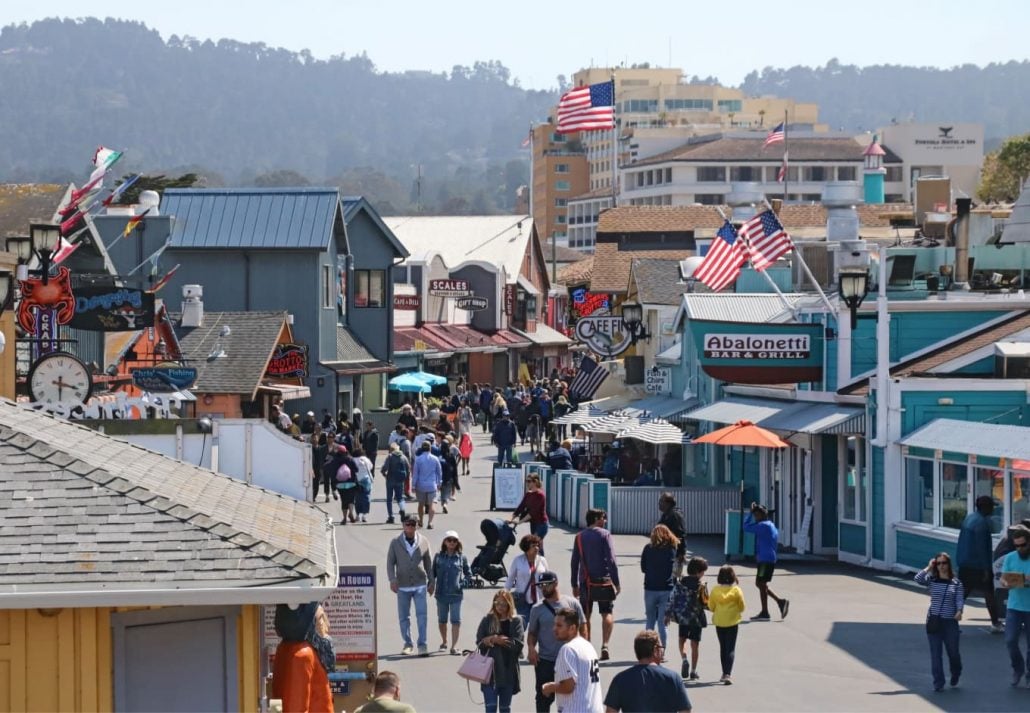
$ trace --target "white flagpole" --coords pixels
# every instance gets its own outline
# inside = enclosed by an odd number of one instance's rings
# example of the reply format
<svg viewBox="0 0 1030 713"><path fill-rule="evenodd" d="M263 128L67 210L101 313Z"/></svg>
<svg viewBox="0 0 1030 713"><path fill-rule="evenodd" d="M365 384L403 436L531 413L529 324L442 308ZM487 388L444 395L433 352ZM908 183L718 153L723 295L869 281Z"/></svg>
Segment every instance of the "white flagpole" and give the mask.
<svg viewBox="0 0 1030 713"><path fill-rule="evenodd" d="M783 198L784 204L786 204L788 195L789 173L789 167L787 162L788 152L788 129L787 131L788 122L787 118L789 114L785 108L784 115L784 121L783 125L784 133L784 143L783 166L784 171L783 192Z"/></svg>
<svg viewBox="0 0 1030 713"><path fill-rule="evenodd" d="M795 306L790 303L782 292L766 271L759 271L778 296L786 309L790 312L796 320L798 316ZM738 229L734 227L735 232L737 232L738 240L744 241L745 245L749 245L743 235L741 235ZM722 219L729 222L720 206L715 206ZM750 250L747 251L749 265L753 267L753 263L751 259Z"/></svg>
<svg viewBox="0 0 1030 713"><path fill-rule="evenodd" d="M132 275L141 268L153 259L161 255L170 244L171 237L169 234L169 237L161 247L149 256L142 262L131 270L126 276L127 277Z"/></svg>
<svg viewBox="0 0 1030 713"><path fill-rule="evenodd" d="M612 110L613 116L612 139L612 187L613 207L617 207L619 194L618 187L618 125L615 116L616 103L615 96L615 73L613 72L611 76L612 92Z"/></svg>

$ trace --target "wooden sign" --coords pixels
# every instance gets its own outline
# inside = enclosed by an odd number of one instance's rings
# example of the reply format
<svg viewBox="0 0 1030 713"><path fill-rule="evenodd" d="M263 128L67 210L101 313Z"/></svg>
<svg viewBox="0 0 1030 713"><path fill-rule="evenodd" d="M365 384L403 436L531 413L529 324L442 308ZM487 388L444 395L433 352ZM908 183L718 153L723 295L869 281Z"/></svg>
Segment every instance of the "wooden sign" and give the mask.
<svg viewBox="0 0 1030 713"><path fill-rule="evenodd" d="M472 296L471 297L457 298L455 305L457 308L467 311L478 311L486 309L489 304L488 298Z"/></svg>
<svg viewBox="0 0 1030 713"><path fill-rule="evenodd" d="M283 343L276 345L265 372L267 377L306 377L308 369L307 345L303 345Z"/></svg>
<svg viewBox="0 0 1030 713"><path fill-rule="evenodd" d="M514 284L504 285L504 313L508 315L513 315L515 310L516 289Z"/></svg>
<svg viewBox="0 0 1030 713"><path fill-rule="evenodd" d="M160 366L131 369L133 384L144 391L159 393L169 393L186 390L195 383L197 376L197 369L193 367L186 367L175 365L162 365Z"/></svg>
<svg viewBox="0 0 1030 713"><path fill-rule="evenodd" d="M418 310L421 306L421 295L399 295L395 294L393 298L393 306L394 310L413 311Z"/></svg>
<svg viewBox="0 0 1030 713"><path fill-rule="evenodd" d="M467 280L437 279L429 280L429 289L428 291L431 296L444 297L463 297L468 295L470 290Z"/></svg>
<svg viewBox="0 0 1030 713"><path fill-rule="evenodd" d="M77 288L75 295L75 313L70 322L70 326L79 329L94 331L133 331L154 325L154 295L140 289L129 288L88 286Z"/></svg>

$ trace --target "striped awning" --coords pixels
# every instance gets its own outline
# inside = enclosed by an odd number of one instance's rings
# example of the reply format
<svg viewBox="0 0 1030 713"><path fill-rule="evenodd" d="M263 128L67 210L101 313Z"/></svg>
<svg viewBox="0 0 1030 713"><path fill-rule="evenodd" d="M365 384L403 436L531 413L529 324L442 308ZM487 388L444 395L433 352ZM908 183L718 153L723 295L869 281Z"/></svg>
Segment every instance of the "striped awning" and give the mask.
<svg viewBox="0 0 1030 713"><path fill-rule="evenodd" d="M593 420L583 426L585 432L617 434L624 430L640 424L642 420L639 416L630 415L623 413L616 413Z"/></svg>
<svg viewBox="0 0 1030 713"><path fill-rule="evenodd" d="M622 431L617 434L618 439L629 438L653 444L683 445L690 442L690 437L676 426L662 419L656 419L643 422L638 425Z"/></svg>
<svg viewBox="0 0 1030 713"><path fill-rule="evenodd" d="M549 423L559 425L582 424L607 415L605 410L589 404L583 404L574 410L561 417L554 419Z"/></svg>

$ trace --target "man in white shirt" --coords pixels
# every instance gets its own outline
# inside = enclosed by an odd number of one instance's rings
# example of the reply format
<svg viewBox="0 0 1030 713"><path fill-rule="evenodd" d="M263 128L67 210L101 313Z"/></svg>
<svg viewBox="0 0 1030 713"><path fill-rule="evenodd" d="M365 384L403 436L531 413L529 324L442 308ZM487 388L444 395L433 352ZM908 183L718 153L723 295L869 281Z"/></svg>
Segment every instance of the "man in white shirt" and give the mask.
<svg viewBox="0 0 1030 713"><path fill-rule="evenodd" d="M572 609L562 608L556 612L554 623L555 638L564 643L559 651L555 664L554 681L542 685L542 693L547 696L555 695L558 713L604 713L602 687L600 682L598 654L589 641L579 635L579 614Z"/></svg>

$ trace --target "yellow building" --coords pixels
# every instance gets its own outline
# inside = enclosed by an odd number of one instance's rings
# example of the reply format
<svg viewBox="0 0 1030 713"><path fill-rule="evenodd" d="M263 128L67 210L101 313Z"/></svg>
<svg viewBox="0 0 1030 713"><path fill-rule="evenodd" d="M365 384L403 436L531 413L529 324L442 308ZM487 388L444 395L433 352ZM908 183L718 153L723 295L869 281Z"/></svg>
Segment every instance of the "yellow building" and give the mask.
<svg viewBox="0 0 1030 713"><path fill-rule="evenodd" d="M532 127L532 204L531 211L537 232L548 256L552 242L563 246L567 243L568 223L568 198L585 193L589 180L586 156L578 139L556 132L554 124L549 122Z"/></svg>
<svg viewBox="0 0 1030 713"><path fill-rule="evenodd" d="M0 533L0 711L217 710L257 711L268 666L262 651L264 628L262 605L319 601L335 588L338 566L331 524L323 513L309 504L110 438L95 431L0 400L0 520L5 524Z"/></svg>

